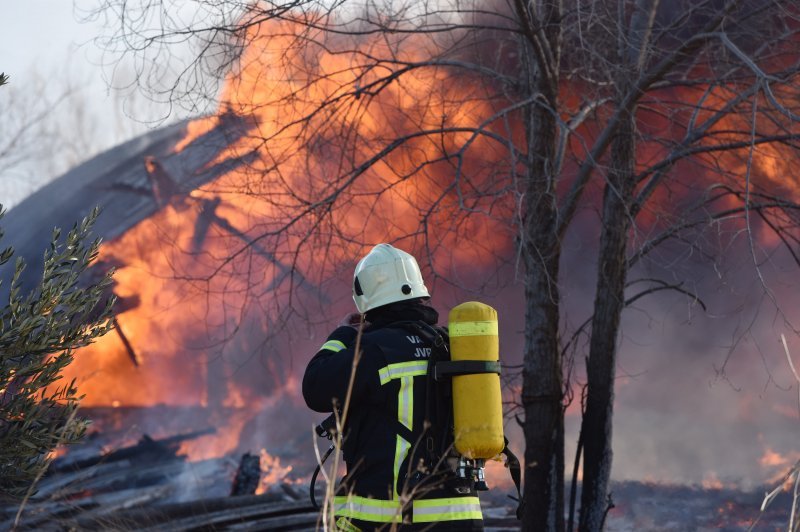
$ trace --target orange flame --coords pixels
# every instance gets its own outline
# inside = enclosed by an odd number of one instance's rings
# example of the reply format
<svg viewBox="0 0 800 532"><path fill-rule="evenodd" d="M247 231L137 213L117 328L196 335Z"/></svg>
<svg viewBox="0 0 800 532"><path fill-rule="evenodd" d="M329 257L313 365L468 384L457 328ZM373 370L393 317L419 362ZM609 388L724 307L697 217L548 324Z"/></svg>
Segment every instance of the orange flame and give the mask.
<svg viewBox="0 0 800 532"><path fill-rule="evenodd" d="M296 483L296 481L292 481L287 478L294 468L290 465L286 466L281 465L281 461L279 457L270 455L263 447L260 452L260 465L262 474L259 483L256 494L266 493L271 488L285 482Z"/></svg>
<svg viewBox="0 0 800 532"><path fill-rule="evenodd" d="M782 480L791 466L800 460L800 451L794 451L784 454L777 452L768 445L766 445L763 455L759 458L759 463L765 470L769 476L766 484L774 484ZM785 488L789 490L794 477L787 479Z"/></svg>
<svg viewBox="0 0 800 532"><path fill-rule="evenodd" d="M269 324L278 319L290 282L312 284L333 274L363 251L360 242L379 242L415 232L421 208L438 201L440 206L429 213L432 224L458 211L457 195L438 185L423 187L410 178L419 161L441 159L442 145L449 149L465 141L467 133L459 131L444 135L436 142L411 138L358 179L340 176L329 151L338 145L332 131L352 131L366 141L361 158L386 141L386 126L441 127L443 119L452 124L474 124L489 108L477 99L465 105L443 71L422 71L408 77L402 86L386 86L367 108L342 109L313 116L318 102L336 95L347 85L372 83L378 74L363 75L351 67L356 54L322 52L309 62L308 51L297 45L301 29L285 22L255 27L238 73L229 77L220 110L255 117L258 132L235 143L218 160L252 151L258 154L251 166L235 170L182 198L162 196L171 203L101 249L100 260L123 265L117 269L115 292L122 298L140 303L117 316L120 329L136 353L129 353L120 335L110 334L79 353L66 378L77 378L87 406L204 405L229 412L219 433L232 435L228 441L216 434L185 443L182 450L197 459L236 448L235 439L265 393L277 393L255 385L259 379L243 379L237 364L257 370L263 382L284 383L286 370L272 355L262 364L249 365L236 350L254 351L254 344L271 332ZM475 264L501 254L509 239L496 237L505 229L490 216L480 221L463 216L462 229L476 245L447 247L451 252L433 255L434 267L445 269L452 263ZM332 191L346 183L352 188L341 208L334 209L325 227L336 227L342 238L332 241L308 241L309 234L320 230L315 212L338 200ZM217 116L192 122L178 151L218 124ZM244 321L257 330L253 340L231 338ZM264 315L252 314L256 294L265 293L278 305L256 307ZM453 169L448 161L432 163L430 171L451 177ZM490 159L494 149L481 138L474 141L475 151ZM304 99L292 98L300 83L308 83ZM412 46L400 52L408 60L420 53ZM386 214L366 224L369 214L377 211ZM198 226L208 225L204 238L198 239ZM400 123L397 109L408 111ZM458 237L447 232L441 236L452 241ZM364 47L386 46L377 40ZM290 267L299 275L286 277Z"/></svg>
<svg viewBox="0 0 800 532"><path fill-rule="evenodd" d="M724 488L725 486L721 480L720 480L715 472L711 471L705 475L701 483L701 484L704 489L708 489L719 490Z"/></svg>

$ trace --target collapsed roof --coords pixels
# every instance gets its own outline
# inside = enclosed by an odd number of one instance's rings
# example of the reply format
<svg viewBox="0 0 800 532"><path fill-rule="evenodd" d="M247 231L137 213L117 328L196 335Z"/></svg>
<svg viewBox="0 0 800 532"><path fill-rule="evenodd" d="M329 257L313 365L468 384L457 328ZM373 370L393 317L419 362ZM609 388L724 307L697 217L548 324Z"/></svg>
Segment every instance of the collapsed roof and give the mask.
<svg viewBox="0 0 800 532"><path fill-rule="evenodd" d="M2 244L14 246L16 257L22 257L28 266L21 279L23 291L31 289L40 277L43 266L43 253L56 227L67 230L98 206L103 209L92 233L106 241L111 241L142 220L150 216L166 203L185 195L204 184L248 161L249 155L232 156L215 163L222 151L248 131L246 120L232 115L223 115L216 126L178 151L176 147L186 134L188 120L150 132L100 154L68 172L32 194L8 212L0 223L5 235Z"/></svg>

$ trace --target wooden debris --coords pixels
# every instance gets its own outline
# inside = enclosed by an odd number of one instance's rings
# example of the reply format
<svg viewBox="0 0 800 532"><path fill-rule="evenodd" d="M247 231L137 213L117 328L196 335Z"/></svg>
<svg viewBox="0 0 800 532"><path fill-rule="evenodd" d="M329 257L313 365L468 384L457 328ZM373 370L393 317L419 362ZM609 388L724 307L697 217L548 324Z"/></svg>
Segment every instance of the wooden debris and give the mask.
<svg viewBox="0 0 800 532"><path fill-rule="evenodd" d="M210 431L199 431L158 440L144 437L138 444L109 453L69 460L69 454L61 460L60 467L50 472L41 482L37 495L26 503L19 526L13 527L19 503L0 502L0 530L35 531L65 530L224 531L284 530L301 531L317 530L320 524L320 514L311 506L305 487L286 481L273 486L264 494L229 496L230 488L237 464L230 458L219 458L190 463L176 453L177 443ZM246 454L239 465L239 484L249 490L261 474L257 456ZM505 517L509 513L493 511L486 514L487 531L512 530L516 522Z"/></svg>
<svg viewBox="0 0 800 532"><path fill-rule="evenodd" d="M232 487L231 496L250 495L255 494L259 484L261 473L260 460L259 456L246 453L242 456Z"/></svg>
<svg viewBox="0 0 800 532"><path fill-rule="evenodd" d="M207 428L202 430L161 439L155 440L145 434L136 445L116 450L106 454L101 454L78 460L71 460L69 456L56 460L51 466L50 472L54 473L77 470L101 463L108 463L123 460L134 460L144 462L153 463L158 461L174 459L180 444L184 441L217 432L215 428Z"/></svg>

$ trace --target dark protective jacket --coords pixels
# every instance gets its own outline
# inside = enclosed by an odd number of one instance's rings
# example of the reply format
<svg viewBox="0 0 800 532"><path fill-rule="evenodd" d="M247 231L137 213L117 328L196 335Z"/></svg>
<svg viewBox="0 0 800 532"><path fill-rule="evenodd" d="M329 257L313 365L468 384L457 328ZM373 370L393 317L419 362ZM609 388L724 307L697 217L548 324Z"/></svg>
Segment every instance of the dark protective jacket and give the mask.
<svg viewBox="0 0 800 532"><path fill-rule="evenodd" d="M428 361L434 345L424 335L415 333L414 321L421 328L420 321L433 325L439 317L434 309L415 302L393 305L367 313L369 323L360 340L361 356L356 367L346 424L343 450L347 471L334 502L337 519L349 521L362 530L391 527L391 523L403 523L401 530L483 530L480 502L474 491L457 493L444 487L423 490L413 488L414 473L418 469L419 443L424 441ZM332 412L334 408L341 409L346 397L355 355L356 329L344 326L334 330L307 366L303 381L303 394L308 407L319 412Z"/></svg>

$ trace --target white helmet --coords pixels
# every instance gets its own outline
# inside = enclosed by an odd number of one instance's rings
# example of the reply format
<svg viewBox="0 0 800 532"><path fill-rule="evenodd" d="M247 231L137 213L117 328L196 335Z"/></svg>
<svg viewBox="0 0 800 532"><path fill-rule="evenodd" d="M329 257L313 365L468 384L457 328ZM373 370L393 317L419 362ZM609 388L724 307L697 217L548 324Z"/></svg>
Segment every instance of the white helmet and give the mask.
<svg viewBox="0 0 800 532"><path fill-rule="evenodd" d="M353 286L353 298L359 312L363 314L372 309L395 302L422 297L431 297L425 285L417 262L413 256L388 244L377 244L366 256L361 259L355 268Z"/></svg>

